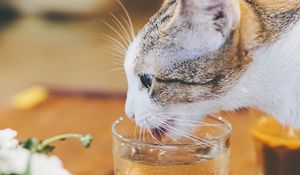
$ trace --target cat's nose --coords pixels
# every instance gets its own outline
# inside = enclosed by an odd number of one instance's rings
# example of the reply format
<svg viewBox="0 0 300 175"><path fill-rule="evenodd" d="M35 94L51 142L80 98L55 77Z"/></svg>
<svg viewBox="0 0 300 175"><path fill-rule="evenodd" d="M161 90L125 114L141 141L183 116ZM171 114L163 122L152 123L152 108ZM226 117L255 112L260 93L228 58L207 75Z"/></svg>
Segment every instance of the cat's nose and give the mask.
<svg viewBox="0 0 300 175"><path fill-rule="evenodd" d="M127 106L126 107L125 112L128 118L133 120L134 118L135 120L135 114L133 110Z"/></svg>
<svg viewBox="0 0 300 175"><path fill-rule="evenodd" d="M136 119L135 118L135 114L134 113L128 114L126 112L127 117L132 120Z"/></svg>
<svg viewBox="0 0 300 175"><path fill-rule="evenodd" d="M135 119L135 115L134 114L130 116L128 116L129 119L134 120Z"/></svg>
<svg viewBox="0 0 300 175"><path fill-rule="evenodd" d="M130 98L127 98L125 108L125 112L128 118L133 120L135 118L135 114L133 102L134 101L130 100Z"/></svg>

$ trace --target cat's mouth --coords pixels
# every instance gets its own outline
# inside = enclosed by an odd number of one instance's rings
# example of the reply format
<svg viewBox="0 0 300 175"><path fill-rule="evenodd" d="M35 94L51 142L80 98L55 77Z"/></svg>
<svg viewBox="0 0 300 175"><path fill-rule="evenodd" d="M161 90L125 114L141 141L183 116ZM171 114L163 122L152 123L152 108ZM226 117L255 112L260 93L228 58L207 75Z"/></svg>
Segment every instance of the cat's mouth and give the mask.
<svg viewBox="0 0 300 175"><path fill-rule="evenodd" d="M159 141L161 141L166 135L167 130L168 132L167 128L159 127L157 128L152 128L150 131L153 137Z"/></svg>
<svg viewBox="0 0 300 175"><path fill-rule="evenodd" d="M160 126L155 128L151 128L150 131L152 136L160 142L161 141L167 136L168 131L174 127L174 120L172 119L170 119L166 121Z"/></svg>

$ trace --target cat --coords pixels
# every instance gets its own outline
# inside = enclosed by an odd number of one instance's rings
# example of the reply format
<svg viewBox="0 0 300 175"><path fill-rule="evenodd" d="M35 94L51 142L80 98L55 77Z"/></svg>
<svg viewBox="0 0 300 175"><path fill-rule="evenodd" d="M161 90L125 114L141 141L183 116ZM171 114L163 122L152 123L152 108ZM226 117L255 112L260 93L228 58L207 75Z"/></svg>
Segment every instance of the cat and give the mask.
<svg viewBox="0 0 300 175"><path fill-rule="evenodd" d="M151 130L153 134L160 131L168 134L176 138L183 134L188 134L194 129L195 123L200 122L206 115L223 110L230 111L246 107L254 107L269 113L282 123L300 129L300 0L172 0L165 0L161 8L150 20L138 34L129 46L126 54L124 66L128 82L128 90L126 104L126 114L141 127Z"/></svg>

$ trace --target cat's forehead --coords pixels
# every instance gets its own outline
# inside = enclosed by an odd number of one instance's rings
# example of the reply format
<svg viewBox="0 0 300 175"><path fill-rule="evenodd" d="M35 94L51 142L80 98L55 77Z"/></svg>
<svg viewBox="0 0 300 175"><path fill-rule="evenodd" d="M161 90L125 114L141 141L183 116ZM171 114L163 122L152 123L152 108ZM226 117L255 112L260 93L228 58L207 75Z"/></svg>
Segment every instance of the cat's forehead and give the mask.
<svg viewBox="0 0 300 175"><path fill-rule="evenodd" d="M173 43L172 39L168 39L165 37L171 33L164 33L163 29L175 14L177 5L179 0L166 0L163 6L149 21L144 27L141 31L137 37L139 42L136 48L137 54L134 61L135 69L136 74L144 73L146 68L156 69L150 72L157 70L161 66L165 65L164 60L158 58L171 57L175 57L177 53L178 53L178 49ZM164 50L164 52L160 52L158 51ZM146 65L152 65L150 67ZM175 30L175 28L172 29Z"/></svg>
<svg viewBox="0 0 300 175"><path fill-rule="evenodd" d="M163 6L149 21L144 27L140 33L141 40L141 44L142 50L143 48L145 52L151 49L150 47L156 45L155 41L159 40L161 35L163 35L163 29L165 25L169 22L176 12L176 8L178 3L177 0L171 0Z"/></svg>
<svg viewBox="0 0 300 175"><path fill-rule="evenodd" d="M165 2L163 6L160 9L149 21L148 26L147 24L145 29L144 27L144 30L149 31L157 29L156 26L163 24L169 20L171 18L172 18L176 11L176 9L178 5L178 0L170 0L166 2Z"/></svg>

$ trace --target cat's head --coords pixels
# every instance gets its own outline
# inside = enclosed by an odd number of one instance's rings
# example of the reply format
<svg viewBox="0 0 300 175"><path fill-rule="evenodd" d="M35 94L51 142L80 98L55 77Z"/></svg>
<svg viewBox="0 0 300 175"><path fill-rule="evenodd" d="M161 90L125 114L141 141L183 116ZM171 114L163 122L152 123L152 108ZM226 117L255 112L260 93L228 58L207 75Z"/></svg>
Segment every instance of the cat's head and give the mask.
<svg viewBox="0 0 300 175"><path fill-rule="evenodd" d="M129 117L134 119L139 126L152 129L159 128L164 131L168 132L175 137L179 134L176 129L182 133L189 132L194 126L190 121L199 121L203 116L217 111L221 109L224 102L223 96L233 87L242 74L245 66L248 62L239 51L240 44L237 31L240 19L240 8L238 0L166 0L159 12L156 14L136 37L128 49L125 64L125 68L127 76L129 89L126 105L126 112Z"/></svg>

